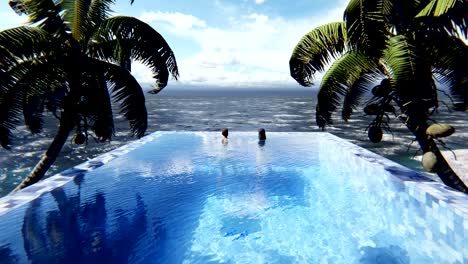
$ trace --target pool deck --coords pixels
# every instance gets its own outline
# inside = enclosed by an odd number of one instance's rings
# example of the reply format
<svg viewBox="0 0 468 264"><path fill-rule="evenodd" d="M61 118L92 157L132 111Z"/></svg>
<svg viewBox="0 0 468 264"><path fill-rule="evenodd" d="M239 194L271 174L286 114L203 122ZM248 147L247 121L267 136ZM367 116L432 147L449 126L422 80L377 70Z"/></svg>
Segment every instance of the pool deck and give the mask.
<svg viewBox="0 0 468 264"><path fill-rule="evenodd" d="M442 151L443 154L447 161L455 172L460 176L467 186L468 184L468 149L457 149L453 151L456 155L456 159L452 152L448 151Z"/></svg>

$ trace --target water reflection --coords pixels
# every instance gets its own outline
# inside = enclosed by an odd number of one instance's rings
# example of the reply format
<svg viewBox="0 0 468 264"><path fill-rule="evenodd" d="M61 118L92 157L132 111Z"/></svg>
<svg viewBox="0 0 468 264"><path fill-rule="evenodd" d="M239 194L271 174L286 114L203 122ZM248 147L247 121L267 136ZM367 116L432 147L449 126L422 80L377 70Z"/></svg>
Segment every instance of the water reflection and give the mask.
<svg viewBox="0 0 468 264"><path fill-rule="evenodd" d="M83 203L80 198L81 194L81 179L77 179L78 191L76 195L69 195L61 188L53 190L51 194L57 206L57 210L46 211L45 223L40 222L44 209L42 205L43 198L37 199L31 203L25 213L22 230L24 247L28 260L35 263L128 263L134 256L134 252L147 229L147 209L139 193L135 195L136 205L132 211L119 209L114 212L119 216L113 219L117 224L108 225L108 212L106 208L106 198L103 192L96 192L92 198Z"/></svg>
<svg viewBox="0 0 468 264"><path fill-rule="evenodd" d="M0 257L1 263L9 264L20 263L18 257L12 253L11 249L9 248L9 244L4 246L0 246Z"/></svg>

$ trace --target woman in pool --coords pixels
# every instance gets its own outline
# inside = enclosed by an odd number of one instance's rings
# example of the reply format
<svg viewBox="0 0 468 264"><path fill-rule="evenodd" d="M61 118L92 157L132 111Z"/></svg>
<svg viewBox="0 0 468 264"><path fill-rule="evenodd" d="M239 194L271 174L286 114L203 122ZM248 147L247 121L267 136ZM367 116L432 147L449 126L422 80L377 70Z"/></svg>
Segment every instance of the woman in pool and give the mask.
<svg viewBox="0 0 468 264"><path fill-rule="evenodd" d="M227 128L223 128L221 133L222 133L223 138L222 141L223 144L227 144L228 142L228 130Z"/></svg>

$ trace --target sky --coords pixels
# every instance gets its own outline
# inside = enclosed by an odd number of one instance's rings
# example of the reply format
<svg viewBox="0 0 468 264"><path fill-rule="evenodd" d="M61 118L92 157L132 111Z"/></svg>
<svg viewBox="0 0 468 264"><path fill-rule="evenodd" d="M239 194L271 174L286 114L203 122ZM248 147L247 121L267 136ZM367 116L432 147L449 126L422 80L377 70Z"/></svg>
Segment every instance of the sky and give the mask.
<svg viewBox="0 0 468 264"><path fill-rule="evenodd" d="M130 0L117 0L113 8L115 15L127 15L136 17L150 25L166 39L175 54L180 73L179 81L170 80L169 86L193 86L254 87L293 87L300 86L289 76L289 59L293 49L302 36L317 26L336 21L341 21L348 0L200 0L196 1L180 0L135 0L134 4L130 6ZM6 1L0 7L0 30L21 25L26 19L26 15L18 16L9 7ZM132 73L141 84L153 83L150 70L136 61L132 66ZM317 74L317 85L322 75Z"/></svg>

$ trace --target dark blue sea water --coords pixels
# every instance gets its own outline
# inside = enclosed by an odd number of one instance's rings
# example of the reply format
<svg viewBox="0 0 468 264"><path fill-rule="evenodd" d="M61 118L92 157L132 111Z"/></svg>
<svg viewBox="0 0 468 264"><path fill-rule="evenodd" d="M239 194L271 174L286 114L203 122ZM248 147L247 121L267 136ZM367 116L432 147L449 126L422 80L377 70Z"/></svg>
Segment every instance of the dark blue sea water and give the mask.
<svg viewBox="0 0 468 264"><path fill-rule="evenodd" d="M256 131L261 127L269 131L318 131L315 121L316 89L293 90L250 90L246 88L239 90L172 90L168 89L157 95L148 95L146 100L149 122L147 133L158 131L219 131L225 127L230 128L230 136L234 137L236 131ZM15 134L12 151L7 151L0 149L0 196L7 194L30 172L50 143L55 133L56 127L56 121L51 117L47 117L44 131L36 135L31 135L24 126L19 126ZM344 138L412 168L420 168L419 163L412 158L416 150L415 146L406 152L407 146L413 138L400 123L396 122L392 127L394 135L387 134L381 144L375 145L368 142L365 130L371 119L364 116L362 112L357 112L354 117L348 124L337 119L333 127L328 128L327 131ZM47 175L51 175L120 146L135 138L129 137L128 125L115 109L116 123L116 132L111 142L97 143L91 138L86 146L79 146L68 143L64 147L60 156L53 167L49 171ZM466 113L450 113L441 109L440 118L455 123L458 133L468 131L467 124L468 119ZM451 147L456 148L466 146L465 137L453 137Z"/></svg>

